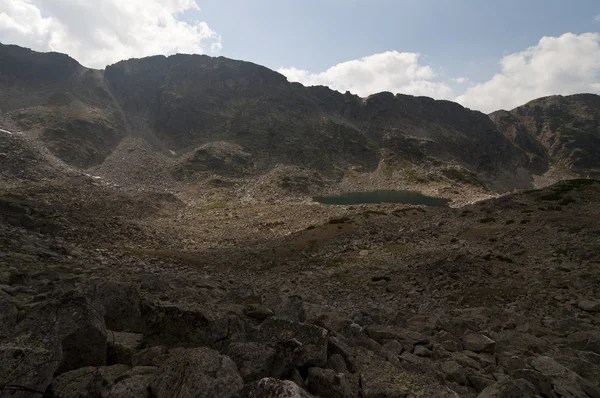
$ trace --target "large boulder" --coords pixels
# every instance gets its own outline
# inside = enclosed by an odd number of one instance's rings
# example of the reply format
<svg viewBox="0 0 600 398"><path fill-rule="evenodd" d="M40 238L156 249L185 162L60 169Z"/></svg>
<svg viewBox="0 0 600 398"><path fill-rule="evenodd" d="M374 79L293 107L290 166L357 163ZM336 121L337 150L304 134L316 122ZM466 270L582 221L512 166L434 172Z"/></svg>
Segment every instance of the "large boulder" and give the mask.
<svg viewBox="0 0 600 398"><path fill-rule="evenodd" d="M536 398L538 395L535 386L529 382L523 379L517 379L505 378L485 388L476 398Z"/></svg>
<svg viewBox="0 0 600 398"><path fill-rule="evenodd" d="M235 362L242 377L246 383L264 378L270 376L274 361L277 353L275 347L253 342L246 342L244 343L234 343L227 349L226 354Z"/></svg>
<svg viewBox="0 0 600 398"><path fill-rule="evenodd" d="M125 365L115 365L104 367L85 367L63 373L54 379L51 386L51 390L54 396L64 398L107 397L115 384L118 378L130 370L130 367Z"/></svg>
<svg viewBox="0 0 600 398"><path fill-rule="evenodd" d="M539 356L532 359L530 362L531 367L548 379L549 383L547 383L552 389L555 395L559 396L588 397L600 398L600 388L594 385L590 382L569 369L565 367L552 358L545 356ZM538 378L534 380L529 380L535 385Z"/></svg>
<svg viewBox="0 0 600 398"><path fill-rule="evenodd" d="M476 333L469 333L462 336L462 341L464 349L479 353L480 352L494 354L496 346L496 342L490 338L482 334Z"/></svg>
<svg viewBox="0 0 600 398"><path fill-rule="evenodd" d="M8 396L16 398L30 397L33 391L44 392L51 382L54 374L63 358L55 307L46 305L31 313L14 328L11 338L7 339L0 344L0 387Z"/></svg>
<svg viewBox="0 0 600 398"><path fill-rule="evenodd" d="M137 351L143 337L141 334L125 332L108 331L107 334L108 339L107 342L107 362L109 365L116 364L121 364L132 365L132 357Z"/></svg>
<svg viewBox="0 0 600 398"><path fill-rule="evenodd" d="M90 292L97 301L103 306L106 326L109 330L120 331L141 332L143 328L143 322L141 312L141 298L137 287L133 284L108 280L91 287Z"/></svg>
<svg viewBox="0 0 600 398"><path fill-rule="evenodd" d="M159 368L157 372L158 375L151 384L152 393L158 398L176 396L180 398L227 398L235 396L243 386L243 381L237 370L235 363L229 358L211 349L202 347L190 349L179 348L171 350L169 357Z"/></svg>
<svg viewBox="0 0 600 398"><path fill-rule="evenodd" d="M292 381L286 380L280 380L272 378L264 378L248 385L247 384L239 394L237 398L313 398L313 396L305 391Z"/></svg>
<svg viewBox="0 0 600 398"><path fill-rule="evenodd" d="M63 355L63 360L58 369L57 374L87 366L102 366L106 364L107 342L107 333L103 315L97 307L86 297L73 293L62 297L56 311L59 318L59 333Z"/></svg>
<svg viewBox="0 0 600 398"><path fill-rule="evenodd" d="M388 362L381 362L369 367L361 372L360 379L362 388L363 398L385 398L408 397L429 397L452 398L458 398L457 394L446 387L439 384L433 380L419 374L406 371L395 367Z"/></svg>
<svg viewBox="0 0 600 398"><path fill-rule="evenodd" d="M147 343L151 345L166 345L170 347L189 347L204 346L219 349L225 348L231 343L245 340L245 325L242 319L236 314L224 313L211 308L192 304L176 304L148 303L141 307L145 323L144 328Z"/></svg>
<svg viewBox="0 0 600 398"><path fill-rule="evenodd" d="M107 398L148 398L150 395L150 386L153 376L145 375L139 375L126 378L117 382L111 390Z"/></svg>
<svg viewBox="0 0 600 398"><path fill-rule="evenodd" d="M308 371L308 376L306 380L306 384L308 391L318 396L334 398L351 398L355 395L352 392L349 382L345 374L336 372L330 369L314 368L310 368Z"/></svg>
<svg viewBox="0 0 600 398"><path fill-rule="evenodd" d="M254 335L254 340L262 342L279 343L284 343L294 339L301 345L300 352L299 366L311 366L320 367L325 366L327 359L327 350L328 334L327 330L314 325L306 324L274 318L269 318L263 322Z"/></svg>

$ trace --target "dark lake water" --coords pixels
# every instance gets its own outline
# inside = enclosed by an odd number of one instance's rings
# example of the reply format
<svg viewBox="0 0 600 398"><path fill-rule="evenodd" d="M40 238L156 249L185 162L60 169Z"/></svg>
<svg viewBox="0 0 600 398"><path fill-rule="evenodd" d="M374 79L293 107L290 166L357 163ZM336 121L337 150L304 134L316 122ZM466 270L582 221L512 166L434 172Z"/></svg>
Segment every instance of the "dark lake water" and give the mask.
<svg viewBox="0 0 600 398"><path fill-rule="evenodd" d="M313 200L326 205L343 205L366 204L389 203L395 203L432 206L441 207L446 206L450 200L446 199L426 196L416 192L408 191L389 191L355 192L337 196L314 197Z"/></svg>

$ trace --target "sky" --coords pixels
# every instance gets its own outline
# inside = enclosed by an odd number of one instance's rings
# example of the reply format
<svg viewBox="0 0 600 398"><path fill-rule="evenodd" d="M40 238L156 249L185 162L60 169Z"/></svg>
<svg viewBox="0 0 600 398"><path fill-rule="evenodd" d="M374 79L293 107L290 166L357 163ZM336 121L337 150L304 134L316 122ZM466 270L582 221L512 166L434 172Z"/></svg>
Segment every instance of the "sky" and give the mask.
<svg viewBox="0 0 600 398"><path fill-rule="evenodd" d="M283 74L290 80L309 85L325 85L342 92L349 91L364 97L382 91L426 96L456 101L467 107L488 113L500 109L510 109L542 96L585 92L600 93L600 0L505 0L498 2L483 0L106 0L0 0L0 42L28 47L38 51L55 51L69 54L85 66L101 69L120 60L157 54L200 53L249 61L266 66Z"/></svg>

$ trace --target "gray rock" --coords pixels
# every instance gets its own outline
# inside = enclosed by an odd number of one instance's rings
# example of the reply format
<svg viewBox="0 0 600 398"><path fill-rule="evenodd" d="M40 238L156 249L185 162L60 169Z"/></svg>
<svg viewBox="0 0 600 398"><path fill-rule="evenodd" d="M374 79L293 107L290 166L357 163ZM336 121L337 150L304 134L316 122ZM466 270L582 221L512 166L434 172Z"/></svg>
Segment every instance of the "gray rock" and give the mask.
<svg viewBox="0 0 600 398"><path fill-rule="evenodd" d="M164 346L154 346L139 351L133 354L131 362L132 362L132 366L154 366L158 365L154 359L167 353L167 348Z"/></svg>
<svg viewBox="0 0 600 398"><path fill-rule="evenodd" d="M568 345L572 348L582 351L590 351L600 355L600 331L592 330L590 331L586 331L576 332L569 335L567 339Z"/></svg>
<svg viewBox="0 0 600 398"><path fill-rule="evenodd" d="M483 390L496 382L493 378L484 376L480 374L474 372L467 375L467 378L470 384L478 393L483 391Z"/></svg>
<svg viewBox="0 0 600 398"><path fill-rule="evenodd" d="M14 329L17 323L18 311L17 307L13 303L11 297L6 293L0 290L0 341L10 336L14 331Z"/></svg>
<svg viewBox="0 0 600 398"><path fill-rule="evenodd" d="M142 312L144 319L144 334L149 345L166 345L170 347L184 347L205 346L217 349L222 349L234 342L245 340L245 324L239 316L217 311L211 308L188 304L175 304L149 303L142 306Z"/></svg>
<svg viewBox="0 0 600 398"><path fill-rule="evenodd" d="M439 342L442 347L446 350L450 352L462 351L463 345L460 339L454 335L444 330L442 330L435 336L435 340Z"/></svg>
<svg viewBox="0 0 600 398"><path fill-rule="evenodd" d="M332 370L338 373L348 373L348 371L346 363L344 359L341 355L337 354L334 354L328 358L327 363L327 368Z"/></svg>
<svg viewBox="0 0 600 398"><path fill-rule="evenodd" d="M323 397L340 398L351 398L353 395L348 381L343 373L337 373L331 369L313 368L308 369L308 375L306 382L307 390L312 394Z"/></svg>
<svg viewBox="0 0 600 398"><path fill-rule="evenodd" d="M530 361L530 365L537 371L548 378L552 383L545 383L550 385L557 396L591 397L600 397L600 389L574 372L560 364L552 358L545 356L538 356Z"/></svg>
<svg viewBox="0 0 600 398"><path fill-rule="evenodd" d="M291 381L287 380L280 380L272 378L265 378L245 386L242 391L238 394L238 398L312 398L313 396L307 392L301 389L298 385Z"/></svg>
<svg viewBox="0 0 600 398"><path fill-rule="evenodd" d="M447 388L428 378L420 374L405 371L397 368L387 362L380 362L375 366L371 366L361 372L360 379L363 391L363 398L391 398L416 396L450 398L458 398L457 394Z"/></svg>
<svg viewBox="0 0 600 398"><path fill-rule="evenodd" d="M243 312L246 316L257 319L262 320L269 318L276 314L270 309L262 305L258 304L250 304L243 308Z"/></svg>
<svg viewBox="0 0 600 398"><path fill-rule="evenodd" d="M600 301L585 299L583 300L579 301L578 306L581 309L587 312L600 312Z"/></svg>
<svg viewBox="0 0 600 398"><path fill-rule="evenodd" d="M54 395L63 398L105 397L108 395L116 382L117 378L131 369L125 365L114 365L106 367L85 367L75 370L63 373L54 379L51 386L51 389Z"/></svg>
<svg viewBox="0 0 600 398"><path fill-rule="evenodd" d="M529 382L523 379L514 380L510 378L506 378L491 385L484 389L477 397L478 398L534 398L538 397L535 387Z"/></svg>
<svg viewBox="0 0 600 398"><path fill-rule="evenodd" d="M422 345L418 345L414 347L414 349L413 354L420 357L424 357L428 358L432 356L432 351L430 350L426 347Z"/></svg>
<svg viewBox="0 0 600 398"><path fill-rule="evenodd" d="M109 393L107 398L148 398L150 395L150 384L154 376L147 376L141 375L139 376L135 376L129 377L117 382Z"/></svg>
<svg viewBox="0 0 600 398"><path fill-rule="evenodd" d="M303 299L299 296L293 295L284 299L282 303L278 307L276 311L278 318L292 321L297 322L306 322L306 310L305 305Z"/></svg>
<svg viewBox="0 0 600 398"><path fill-rule="evenodd" d="M234 361L245 383L261 379L271 375L271 371L275 358L276 352L273 347L258 343L250 342L245 343L234 343L229 346L225 353Z"/></svg>
<svg viewBox="0 0 600 398"><path fill-rule="evenodd" d="M255 341L275 343L283 343L293 339L297 340L301 344L300 353L301 351L300 366L325 366L327 359L328 335L327 330L317 326L278 319L270 318L263 322L254 337Z"/></svg>
<svg viewBox="0 0 600 398"><path fill-rule="evenodd" d="M465 349L476 352L482 352L491 354L495 353L496 342L488 337L482 334L476 333L468 333L462 337L462 342Z"/></svg>
<svg viewBox="0 0 600 398"><path fill-rule="evenodd" d="M137 287L130 283L124 283L109 280L92 287L91 289L94 297L104 306L106 327L111 330L120 331L141 332L143 329L143 322L141 312L141 298Z"/></svg>
<svg viewBox="0 0 600 398"><path fill-rule="evenodd" d="M187 349L179 348L170 351L168 359L158 368L157 376L151 384L152 393L158 397L176 396L180 398L224 398L233 397L243 386L243 381L237 370L235 363L229 358L209 348L199 348Z"/></svg>
<svg viewBox="0 0 600 398"><path fill-rule="evenodd" d="M103 315L88 298L72 293L62 298L57 310L59 317L59 333L63 355L63 360L58 369L57 374L87 366L102 366L106 364L107 344L107 333Z"/></svg>
<svg viewBox="0 0 600 398"><path fill-rule="evenodd" d="M121 364L132 365L132 358L143 338L142 334L122 332L107 331L107 362L109 365L116 364Z"/></svg>
<svg viewBox="0 0 600 398"><path fill-rule="evenodd" d="M403 329L395 326L386 326L376 325L367 327L366 330L367 335L381 344L385 344L389 340L395 340L400 342L413 343L421 342L425 340L424 334L407 329Z"/></svg>
<svg viewBox="0 0 600 398"><path fill-rule="evenodd" d="M0 380L7 385L20 386L37 391L45 391L50 384L55 372L62 360L62 352L59 335L58 324L55 317L56 313L54 306L45 306L32 313L15 327L11 338L4 340L0 345ZM18 398L32 396L29 392L19 391L10 396Z"/></svg>
<svg viewBox="0 0 600 398"><path fill-rule="evenodd" d="M445 361L441 366L441 370L446 376L447 380L463 385L467 384L467 378L465 370L458 363L454 361Z"/></svg>

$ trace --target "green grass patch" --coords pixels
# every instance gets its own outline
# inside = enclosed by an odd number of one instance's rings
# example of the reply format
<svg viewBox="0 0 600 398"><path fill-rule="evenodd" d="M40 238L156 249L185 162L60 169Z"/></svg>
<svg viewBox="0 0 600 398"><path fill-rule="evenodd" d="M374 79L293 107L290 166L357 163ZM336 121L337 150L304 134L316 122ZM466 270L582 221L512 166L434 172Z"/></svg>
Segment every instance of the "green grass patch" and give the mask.
<svg viewBox="0 0 600 398"><path fill-rule="evenodd" d="M229 207L227 202L216 202L206 206L201 207L203 208L201 209L220 209Z"/></svg>

